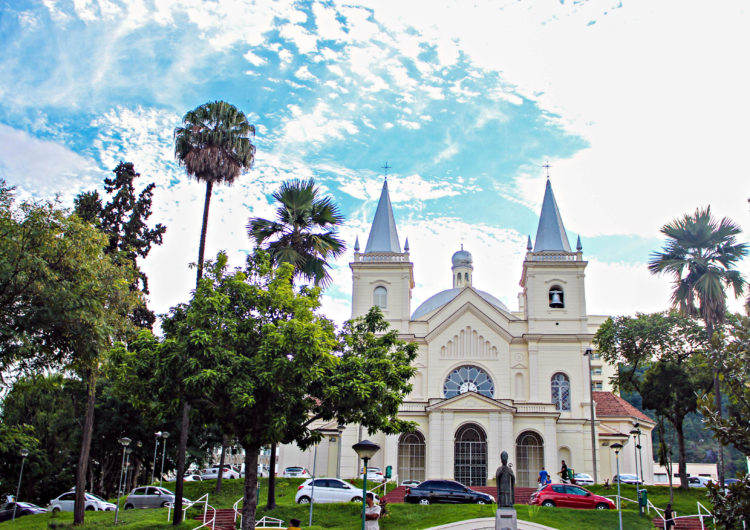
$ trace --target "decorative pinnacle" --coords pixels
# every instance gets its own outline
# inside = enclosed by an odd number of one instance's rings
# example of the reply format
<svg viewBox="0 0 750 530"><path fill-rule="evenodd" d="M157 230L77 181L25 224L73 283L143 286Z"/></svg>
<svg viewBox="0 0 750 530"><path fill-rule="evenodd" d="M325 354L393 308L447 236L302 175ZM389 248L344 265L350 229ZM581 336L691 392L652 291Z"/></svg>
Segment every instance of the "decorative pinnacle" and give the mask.
<svg viewBox="0 0 750 530"><path fill-rule="evenodd" d="M527 246L527 251L532 251L532 245L530 237L530 235L528 235Z"/></svg>
<svg viewBox="0 0 750 530"><path fill-rule="evenodd" d="M359 240L357 235L355 241L354 250L355 252L359 252L360 248Z"/></svg>
<svg viewBox="0 0 750 530"><path fill-rule="evenodd" d="M578 252L582 251L582 246L581 242L580 235L578 235L576 248Z"/></svg>
<svg viewBox="0 0 750 530"><path fill-rule="evenodd" d="M409 245L408 238L407 236L405 240L404 251L407 252L408 252L410 248Z"/></svg>

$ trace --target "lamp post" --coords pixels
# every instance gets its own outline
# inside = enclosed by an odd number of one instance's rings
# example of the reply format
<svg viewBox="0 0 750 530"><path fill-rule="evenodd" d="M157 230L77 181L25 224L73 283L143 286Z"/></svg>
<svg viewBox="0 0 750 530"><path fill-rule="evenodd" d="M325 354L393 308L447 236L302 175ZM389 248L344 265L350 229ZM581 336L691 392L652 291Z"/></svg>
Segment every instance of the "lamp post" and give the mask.
<svg viewBox="0 0 750 530"><path fill-rule="evenodd" d="M123 483L123 494L127 494L127 490L129 486L129 479L132 480L132 475L130 474L131 466L129 460L131 453L132 455L133 449L128 447L125 452L126 453L125 470L125 475Z"/></svg>
<svg viewBox="0 0 750 530"><path fill-rule="evenodd" d="M336 478L341 478L341 460L342 444L343 432L346 425L339 421L337 428L339 434L338 441L338 452L337 463Z"/></svg>
<svg viewBox="0 0 750 530"><path fill-rule="evenodd" d="M161 467L160 480L160 487L162 487L163 481L164 467L166 448L166 442L169 436L169 432L165 431L161 433L161 436L164 440L163 447L163 451Z"/></svg>
<svg viewBox="0 0 750 530"><path fill-rule="evenodd" d="M120 478L118 484L118 493L115 514L115 525L118 521L119 511L119 504L122 488L123 472L125 465L125 457L126 449L132 440L127 437L123 437L117 440L123 447L123 453L122 457Z"/></svg>
<svg viewBox="0 0 750 530"><path fill-rule="evenodd" d="M158 449L159 441L163 432L159 431L155 433L155 447L153 463L152 470L151 480L150 483L153 484L154 482L155 471L157 455Z"/></svg>
<svg viewBox="0 0 750 530"><path fill-rule="evenodd" d="M359 458L363 460L364 464L364 475L362 503L362 523L361 528L364 530L366 517L365 515L366 501L366 493L368 462L377 452L380 448L378 445L368 440L363 440L352 446Z"/></svg>
<svg viewBox="0 0 750 530"><path fill-rule="evenodd" d="M628 433L633 436L634 456L634 462L636 474L636 491L638 500L639 500L640 490L640 483L641 479L638 470L638 451L637 436L640 431L633 429ZM638 502L639 508L639 515L642 515L642 507L640 502Z"/></svg>
<svg viewBox="0 0 750 530"><path fill-rule="evenodd" d="M622 522L621 504L620 489L620 483L619 460L619 453L623 446L622 444L616 442L610 446L615 452L616 458L617 480L618 500L617 507L618 505L619 528L621 530L623 529Z"/></svg>
<svg viewBox="0 0 750 530"><path fill-rule="evenodd" d="M29 451L26 449L22 449L19 454L22 458L22 462L17 489L16 495L14 499L14 504L13 515L12 520L15 521L16 511L18 502L18 498L20 494L20 488L22 480L23 470L26 457L29 455Z"/></svg>
<svg viewBox="0 0 750 530"><path fill-rule="evenodd" d="M587 348L584 354L588 358L589 380L590 409L591 423L591 443L592 449L593 475L594 483L598 483L597 476L597 455L596 446L595 423L594 403L593 396L593 391L592 370L591 363L593 352L592 348Z"/></svg>

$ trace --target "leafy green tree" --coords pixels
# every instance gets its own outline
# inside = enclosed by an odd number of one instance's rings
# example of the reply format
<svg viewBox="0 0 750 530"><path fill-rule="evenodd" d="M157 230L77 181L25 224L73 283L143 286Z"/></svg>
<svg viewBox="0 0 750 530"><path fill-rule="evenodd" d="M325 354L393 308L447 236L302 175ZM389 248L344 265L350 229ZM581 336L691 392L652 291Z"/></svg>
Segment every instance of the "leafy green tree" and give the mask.
<svg viewBox="0 0 750 530"><path fill-rule="evenodd" d="M320 197L320 190L313 179L305 180L294 179L284 182L272 196L277 202L276 221L255 217L250 219L248 226L248 233L258 246L267 249L275 263L291 263L295 268L295 275L312 282L316 285L327 286L330 282L330 261L341 255L347 249L344 243L338 236L338 228L345 219L330 197Z"/></svg>
<svg viewBox="0 0 750 530"><path fill-rule="evenodd" d="M600 327L594 338L594 342L604 359L611 363L621 363L615 383L619 388L636 391L641 395L644 408L653 409L657 415L667 418L674 427L677 435L679 454L679 472L682 489L688 489L683 423L687 414L696 411L698 396L706 392L712 383L706 375L709 371L704 357L705 337L704 331L695 321L676 312L669 313L639 314L634 317L625 316L610 318Z"/></svg>
<svg viewBox="0 0 750 530"><path fill-rule="evenodd" d="M245 115L234 106L224 101L216 101L203 104L185 114L182 125L174 130L175 144L175 155L181 165L185 167L187 174L206 184L206 189L197 268L197 285L203 274L205 245L209 211L213 185L218 182L231 185L242 172L250 169L255 159L255 147L250 138L255 135L255 127L249 123ZM182 421L179 446L180 455L184 455L187 445L189 422L189 405L185 402L182 407ZM184 457L182 456L177 469L176 503L180 504L183 496ZM176 525L179 517L175 517Z"/></svg>
<svg viewBox="0 0 750 530"><path fill-rule="evenodd" d="M685 315L702 319L705 325L712 356L719 353L712 347L714 330L724 321L726 311L727 289L731 288L737 298L742 295L746 282L735 266L748 252L748 246L736 240L741 231L740 227L726 217L718 221L711 215L710 206L702 210L698 208L693 215L686 215L663 226L661 231L668 239L662 251L653 253L649 265L649 271L653 274L667 274L673 278L672 305ZM721 414L721 400L720 371L715 368L713 376L713 389L716 410ZM718 477L720 485L724 483L724 469L723 446L718 447Z"/></svg>
<svg viewBox="0 0 750 530"><path fill-rule="evenodd" d="M153 245L161 245L166 227L159 222L154 228L150 228L147 222L152 213L152 202L155 183L148 184L136 195L134 180L141 176L130 162L120 162L113 171L114 177L104 179L104 191L113 198L104 206L97 191L82 193L75 198L75 213L84 220L97 226L108 236L108 242L104 252L128 261L139 276L130 288L149 294L147 275L140 270L137 262L138 258L146 259ZM140 305L135 308L131 318L137 327L151 327L155 321L155 315L146 306Z"/></svg>

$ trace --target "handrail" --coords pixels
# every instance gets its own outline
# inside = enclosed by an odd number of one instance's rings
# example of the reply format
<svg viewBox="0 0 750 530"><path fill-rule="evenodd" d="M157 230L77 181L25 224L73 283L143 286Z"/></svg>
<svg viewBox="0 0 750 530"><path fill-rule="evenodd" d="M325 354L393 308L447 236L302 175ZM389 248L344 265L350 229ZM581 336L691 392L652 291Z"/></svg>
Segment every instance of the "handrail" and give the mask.
<svg viewBox="0 0 750 530"><path fill-rule="evenodd" d="M241 521L242 513L238 510L238 506L241 501L243 501L244 497L240 497L233 505L234 515L234 520L235 524L237 521L238 515L241 523Z"/></svg>
<svg viewBox="0 0 750 530"><path fill-rule="evenodd" d="M204 505L203 524L199 526L194 530L201 528L208 527L209 522L211 525L211 529L214 530L215 526L216 513L216 509L212 506L207 504L207 501ZM213 511L213 515L210 521L206 521L206 514L209 507ZM206 498L207 496L209 494L206 494Z"/></svg>
<svg viewBox="0 0 750 530"><path fill-rule="evenodd" d="M186 512L189 508L196 504L203 502L204 506L204 520L205 518L206 508L208 505L208 498L209 494L207 493L195 501L187 502L183 499L183 520L184 520ZM169 502L165 504L167 505L168 511L167 521L170 521L171 512L174 507L174 503Z"/></svg>
<svg viewBox="0 0 750 530"><path fill-rule="evenodd" d="M710 517L715 520L715 519L712 513L703 505L698 501L696 501L697 505L698 513L699 518L700 516L701 526L702 530L705 530L704 521L704 517ZM703 515L702 510L705 510L707 515Z"/></svg>
<svg viewBox="0 0 750 530"><path fill-rule="evenodd" d="M257 522L255 528L283 528L284 521L280 519L268 516L264 516ZM271 524L276 526L268 526Z"/></svg>

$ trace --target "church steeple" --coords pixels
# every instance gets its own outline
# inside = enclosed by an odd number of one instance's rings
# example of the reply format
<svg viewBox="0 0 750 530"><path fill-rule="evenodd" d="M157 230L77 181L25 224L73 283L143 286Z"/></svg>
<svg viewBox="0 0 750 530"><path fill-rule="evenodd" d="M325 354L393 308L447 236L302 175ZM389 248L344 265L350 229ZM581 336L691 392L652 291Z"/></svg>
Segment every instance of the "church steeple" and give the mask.
<svg viewBox="0 0 750 530"><path fill-rule="evenodd" d="M568 239L558 207L551 186L549 178L547 182L533 251L536 253L546 251L559 251L572 252Z"/></svg>
<svg viewBox="0 0 750 530"><path fill-rule="evenodd" d="M401 253L401 249L400 245L388 190L388 183L385 179L365 249L365 254L377 252Z"/></svg>

